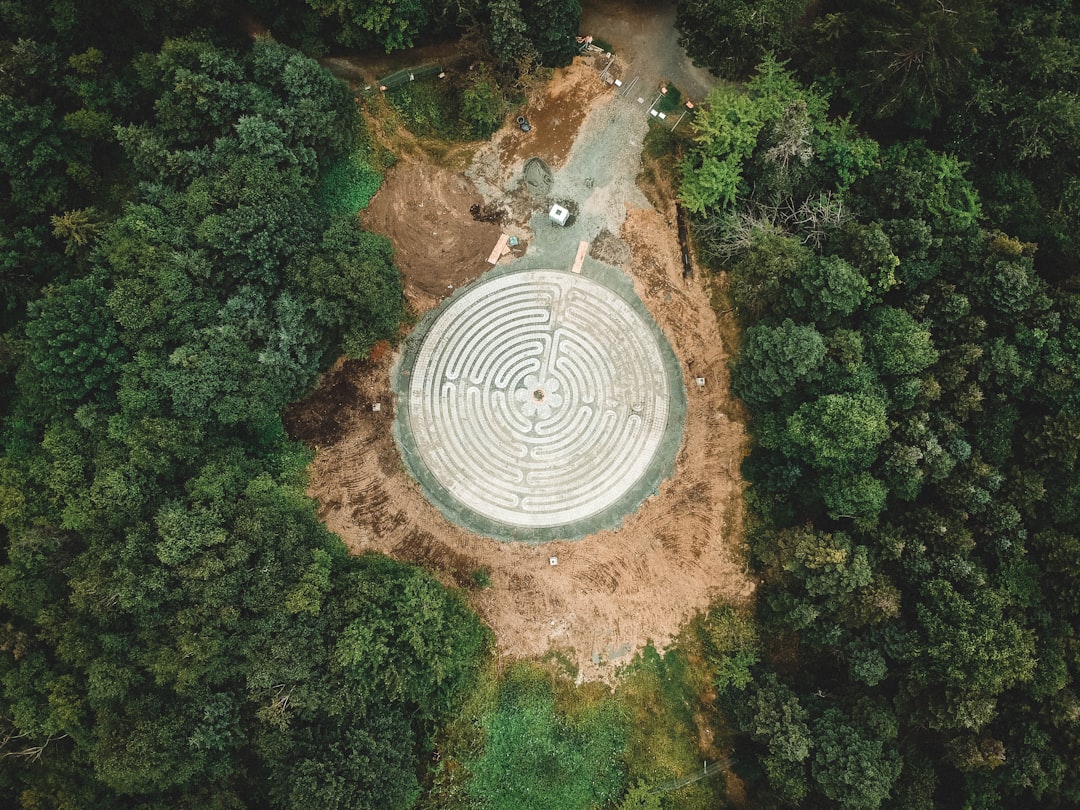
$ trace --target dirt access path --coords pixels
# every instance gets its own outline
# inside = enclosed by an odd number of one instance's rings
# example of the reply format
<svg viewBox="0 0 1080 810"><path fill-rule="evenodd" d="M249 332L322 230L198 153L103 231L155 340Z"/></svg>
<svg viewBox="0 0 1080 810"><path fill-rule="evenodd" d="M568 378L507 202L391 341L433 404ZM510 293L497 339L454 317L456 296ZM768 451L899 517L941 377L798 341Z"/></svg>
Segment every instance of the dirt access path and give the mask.
<svg viewBox="0 0 1080 810"><path fill-rule="evenodd" d="M738 472L746 440L740 411L730 397L727 374L729 351L702 281L683 281L670 180L654 170L641 173L640 151L647 113L632 99L619 98L598 76L604 61L581 60L557 74L526 111L536 128L527 137L510 124L477 151L466 175L455 174L415 155L399 162L374 200L364 221L394 239L410 302L421 312L432 307L453 288L482 273L500 227L474 222L467 209L477 203L501 206L508 214L503 230L532 240L522 261L569 267L579 236L591 242L591 257L623 268L680 359L689 400L684 433L674 475L617 530L600 532L580 540L535 546L502 542L470 534L445 520L405 472L392 436L393 408L389 352L367 363L343 362L333 368L313 396L289 412L289 431L318 449L311 470L310 494L319 501L321 517L357 554L375 550L424 567L445 581L468 589L471 604L494 631L501 656L538 658L553 651L575 664L582 679L613 680L617 667L649 641L663 649L687 619L719 598L737 603L749 599L754 588L742 565L742 483ZM554 193L580 194L581 210L573 229L542 231L547 202L531 200L520 186L520 166L529 155L541 155L555 171ZM598 27L591 32L620 48L619 39ZM619 67L626 72L650 61L626 59ZM491 587L477 587L477 571L484 571ZM654 6L627 4L651 15ZM651 88L671 74L645 80ZM585 189L583 171L595 175Z"/></svg>

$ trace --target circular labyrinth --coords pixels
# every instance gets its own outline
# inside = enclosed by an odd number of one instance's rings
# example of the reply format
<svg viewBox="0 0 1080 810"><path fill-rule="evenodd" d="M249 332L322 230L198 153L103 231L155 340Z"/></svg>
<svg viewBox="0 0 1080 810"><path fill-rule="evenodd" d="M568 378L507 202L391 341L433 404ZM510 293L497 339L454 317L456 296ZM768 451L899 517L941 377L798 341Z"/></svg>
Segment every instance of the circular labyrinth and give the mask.
<svg viewBox="0 0 1080 810"><path fill-rule="evenodd" d="M681 382L668 371L675 365L669 346L630 289L625 297L609 286L585 276L550 270L516 271L481 281L462 291L437 312L398 370L399 436L408 464L429 495L451 519L481 533L533 539L573 536L616 524L670 473L681 432L684 403Z"/></svg>

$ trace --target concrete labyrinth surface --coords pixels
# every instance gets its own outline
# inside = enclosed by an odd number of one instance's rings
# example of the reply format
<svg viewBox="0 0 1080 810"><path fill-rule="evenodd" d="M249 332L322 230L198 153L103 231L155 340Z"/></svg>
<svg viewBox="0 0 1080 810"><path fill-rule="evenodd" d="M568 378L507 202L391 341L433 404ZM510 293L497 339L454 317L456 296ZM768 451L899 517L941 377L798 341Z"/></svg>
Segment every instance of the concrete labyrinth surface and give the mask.
<svg viewBox="0 0 1080 810"><path fill-rule="evenodd" d="M621 272L592 262L583 275L553 269L494 271L456 294L426 318L407 343L395 372L398 407L395 431L407 465L428 496L450 520L470 530L500 538L536 542L577 537L605 528L614 528L672 472L682 430L686 403L679 368L669 345Z"/></svg>

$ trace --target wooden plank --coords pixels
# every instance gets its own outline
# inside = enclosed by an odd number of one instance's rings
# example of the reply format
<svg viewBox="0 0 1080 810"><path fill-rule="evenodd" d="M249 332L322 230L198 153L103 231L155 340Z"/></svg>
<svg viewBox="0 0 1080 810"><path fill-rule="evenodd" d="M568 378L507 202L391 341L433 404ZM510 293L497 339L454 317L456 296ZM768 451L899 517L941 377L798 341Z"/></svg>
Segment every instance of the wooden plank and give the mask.
<svg viewBox="0 0 1080 810"><path fill-rule="evenodd" d="M509 234L503 233L500 237L488 258L487 262L493 265L497 264L498 260L506 251L509 238Z"/></svg>
<svg viewBox="0 0 1080 810"><path fill-rule="evenodd" d="M573 273L580 273L583 265L584 259L587 253L589 247L589 243L585 241L581 241L579 245L572 269Z"/></svg>

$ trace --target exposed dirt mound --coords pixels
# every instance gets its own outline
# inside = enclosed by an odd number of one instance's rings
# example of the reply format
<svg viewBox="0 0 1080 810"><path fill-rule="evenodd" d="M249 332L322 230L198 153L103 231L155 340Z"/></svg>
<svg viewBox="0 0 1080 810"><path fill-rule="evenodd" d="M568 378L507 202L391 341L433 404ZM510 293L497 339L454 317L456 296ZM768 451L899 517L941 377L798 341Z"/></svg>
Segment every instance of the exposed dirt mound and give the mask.
<svg viewBox="0 0 1080 810"><path fill-rule="evenodd" d="M485 260L501 234L499 225L475 219L470 213L473 206L484 207L485 201L466 178L422 160L399 163L387 172L384 184L362 216L363 227L390 237L395 247L395 262L404 275L407 286L437 300L480 275L490 267Z"/></svg>
<svg viewBox="0 0 1080 810"><path fill-rule="evenodd" d="M415 143L385 177L382 187L362 214L363 227L390 237L395 246L395 261L404 276L407 296L416 311L423 311L490 268L486 260L504 229L521 240L513 253L520 257L528 246L526 224L533 213L550 205L550 200L530 198L521 179L526 157L539 157L552 167L564 162L594 99L611 89L597 78L597 57L576 60L570 67L554 71L553 79L538 92L525 111L534 129L522 133L512 118L478 152L469 175L482 177L487 201L468 177L437 165ZM372 128L380 130L377 120Z"/></svg>
<svg viewBox="0 0 1080 810"><path fill-rule="evenodd" d="M319 388L307 399L286 410L284 425L290 436L316 449L331 445L343 439L355 420L356 412L370 397L360 390L362 385L369 385L377 378L373 364L354 360L339 360L337 364L325 375Z"/></svg>
<svg viewBox="0 0 1080 810"><path fill-rule="evenodd" d="M629 246L626 242L605 229L598 234L591 244L589 254L593 258L605 263L617 266L621 266L629 263L631 258Z"/></svg>

